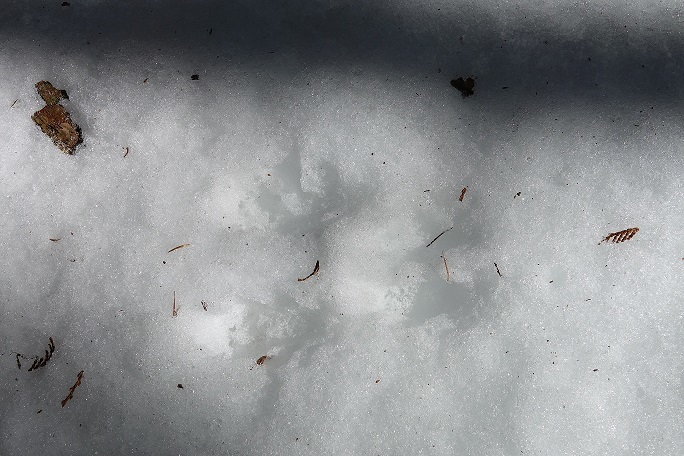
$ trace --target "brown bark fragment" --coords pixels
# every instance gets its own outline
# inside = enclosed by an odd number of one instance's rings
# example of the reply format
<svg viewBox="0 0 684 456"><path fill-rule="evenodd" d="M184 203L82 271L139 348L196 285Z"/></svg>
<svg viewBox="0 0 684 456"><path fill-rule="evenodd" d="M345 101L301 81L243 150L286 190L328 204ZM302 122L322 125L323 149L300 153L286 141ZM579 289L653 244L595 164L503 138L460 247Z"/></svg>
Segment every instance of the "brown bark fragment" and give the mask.
<svg viewBox="0 0 684 456"><path fill-rule="evenodd" d="M48 81L41 81L36 84L36 89L47 105L40 110L33 114L32 119L41 129L46 135L52 139L53 143L65 153L72 155L75 151L76 146L83 141L81 129L72 119L70 115L63 106L57 103L62 99L69 99L65 91L56 89Z"/></svg>

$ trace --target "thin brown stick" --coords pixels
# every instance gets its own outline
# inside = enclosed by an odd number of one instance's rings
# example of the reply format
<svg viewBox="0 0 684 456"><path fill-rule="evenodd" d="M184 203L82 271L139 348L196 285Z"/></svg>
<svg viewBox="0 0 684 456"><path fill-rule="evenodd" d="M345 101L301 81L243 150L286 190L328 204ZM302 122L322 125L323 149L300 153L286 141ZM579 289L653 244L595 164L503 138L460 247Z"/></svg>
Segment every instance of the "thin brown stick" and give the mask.
<svg viewBox="0 0 684 456"><path fill-rule="evenodd" d="M20 99L16 99L12 104L10 107L10 108L14 108L13 107L19 100Z"/></svg>
<svg viewBox="0 0 684 456"><path fill-rule="evenodd" d="M70 388L69 393L67 397L61 401L61 406L64 407L68 401L72 399L73 398L73 394L75 390L81 383L81 381L83 377L84 371L82 370L77 374L77 379L74 385Z"/></svg>
<svg viewBox="0 0 684 456"><path fill-rule="evenodd" d="M462 202L467 191L467 187L464 187L461 191L461 193L459 197L459 202Z"/></svg>
<svg viewBox="0 0 684 456"><path fill-rule="evenodd" d="M436 240L444 234L454 228L452 227L448 229L447 229L442 232L429 243L429 244L425 246L428 247L433 244Z"/></svg>
<svg viewBox="0 0 684 456"><path fill-rule="evenodd" d="M498 277L503 277L503 276L500 271L498 266L497 263L494 263L497 273L500 276Z"/></svg>
<svg viewBox="0 0 684 456"><path fill-rule="evenodd" d="M49 238L49 240L53 242L57 242L61 240L61 238Z"/></svg>
<svg viewBox="0 0 684 456"><path fill-rule="evenodd" d="M190 246L190 244L189 243L185 243L177 246L169 250L167 253L170 253L174 251L185 247Z"/></svg>
<svg viewBox="0 0 684 456"><path fill-rule="evenodd" d="M130 150L129 147L124 147L125 152L123 156L123 158L127 158L126 157L129 153Z"/></svg>
<svg viewBox="0 0 684 456"><path fill-rule="evenodd" d="M174 291L173 305L172 312L172 317L177 317L177 313L176 298L176 292Z"/></svg>
<svg viewBox="0 0 684 456"><path fill-rule="evenodd" d="M448 283L450 280L450 275L447 260L445 256L444 251L442 251L442 258L443 258L446 271L446 279Z"/></svg>
<svg viewBox="0 0 684 456"><path fill-rule="evenodd" d="M300 282L302 282L308 279L319 272L319 262L317 259L313 272L307 276L303 278L298 278L297 280Z"/></svg>

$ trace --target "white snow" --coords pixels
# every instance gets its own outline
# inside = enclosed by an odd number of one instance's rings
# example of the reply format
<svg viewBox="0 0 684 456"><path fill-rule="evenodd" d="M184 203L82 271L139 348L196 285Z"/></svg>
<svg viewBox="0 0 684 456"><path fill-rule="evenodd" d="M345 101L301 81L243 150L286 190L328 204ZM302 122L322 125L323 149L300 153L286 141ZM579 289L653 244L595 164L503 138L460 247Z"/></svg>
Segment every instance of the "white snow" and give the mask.
<svg viewBox="0 0 684 456"><path fill-rule="evenodd" d="M70 1L7 0L0 15L0 217L0 306L0 454L297 455L495 455L684 454L683 326L681 306L684 290L682 79L681 4L673 2L422 1L418 2ZM70 95L63 104L83 130L84 143L73 157L61 153L30 119L42 105L33 85L46 79ZM640 232L622 244L598 243L610 233L636 227ZM464 99L449 80L476 77L475 94ZM35 357L43 356L51 336L57 348L44 367L28 372ZM82 369L84 378L64 407L60 406ZM178 316L171 316L175 291Z"/></svg>

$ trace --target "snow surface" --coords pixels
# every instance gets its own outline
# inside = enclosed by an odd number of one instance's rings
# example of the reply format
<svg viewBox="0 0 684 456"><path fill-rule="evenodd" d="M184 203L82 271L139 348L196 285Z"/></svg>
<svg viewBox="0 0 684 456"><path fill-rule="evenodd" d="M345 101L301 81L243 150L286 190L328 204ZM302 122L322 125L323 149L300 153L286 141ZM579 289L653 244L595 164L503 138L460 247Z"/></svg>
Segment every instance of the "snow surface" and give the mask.
<svg viewBox="0 0 684 456"><path fill-rule="evenodd" d="M0 178L1 198L0 454L301 455L493 455L684 454L683 332L681 304L684 293L682 114L684 45L680 2L450 1L373 2L321 1L70 1L6 0L0 13ZM85 142L74 157L62 154L30 119L42 105L33 84L46 79L70 94L64 104L83 129ZM448 82L457 77L476 77L475 95L464 99ZM639 226L635 238L620 244L598 243L609 233ZM35 356L43 356L51 336L57 349L44 367L28 372ZM60 406L82 369L84 378L65 407ZM310 273L320 260L319 274L298 282ZM179 312L171 316L175 291Z"/></svg>

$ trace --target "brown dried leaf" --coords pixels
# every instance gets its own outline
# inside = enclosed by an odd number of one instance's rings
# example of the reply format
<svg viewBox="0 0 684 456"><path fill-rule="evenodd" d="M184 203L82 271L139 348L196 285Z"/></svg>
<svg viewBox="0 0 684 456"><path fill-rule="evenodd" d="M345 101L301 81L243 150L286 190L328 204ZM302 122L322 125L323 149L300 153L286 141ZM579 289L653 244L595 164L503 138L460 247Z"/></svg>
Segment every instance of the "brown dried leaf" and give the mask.
<svg viewBox="0 0 684 456"><path fill-rule="evenodd" d="M475 80L471 77L466 78L465 80L461 77L450 81L450 84L461 92L463 98L474 94Z"/></svg>
<svg viewBox="0 0 684 456"><path fill-rule="evenodd" d="M604 242L620 243L629 240L639 231L639 227L635 227L620 231L611 233L602 239L599 243L599 245Z"/></svg>

